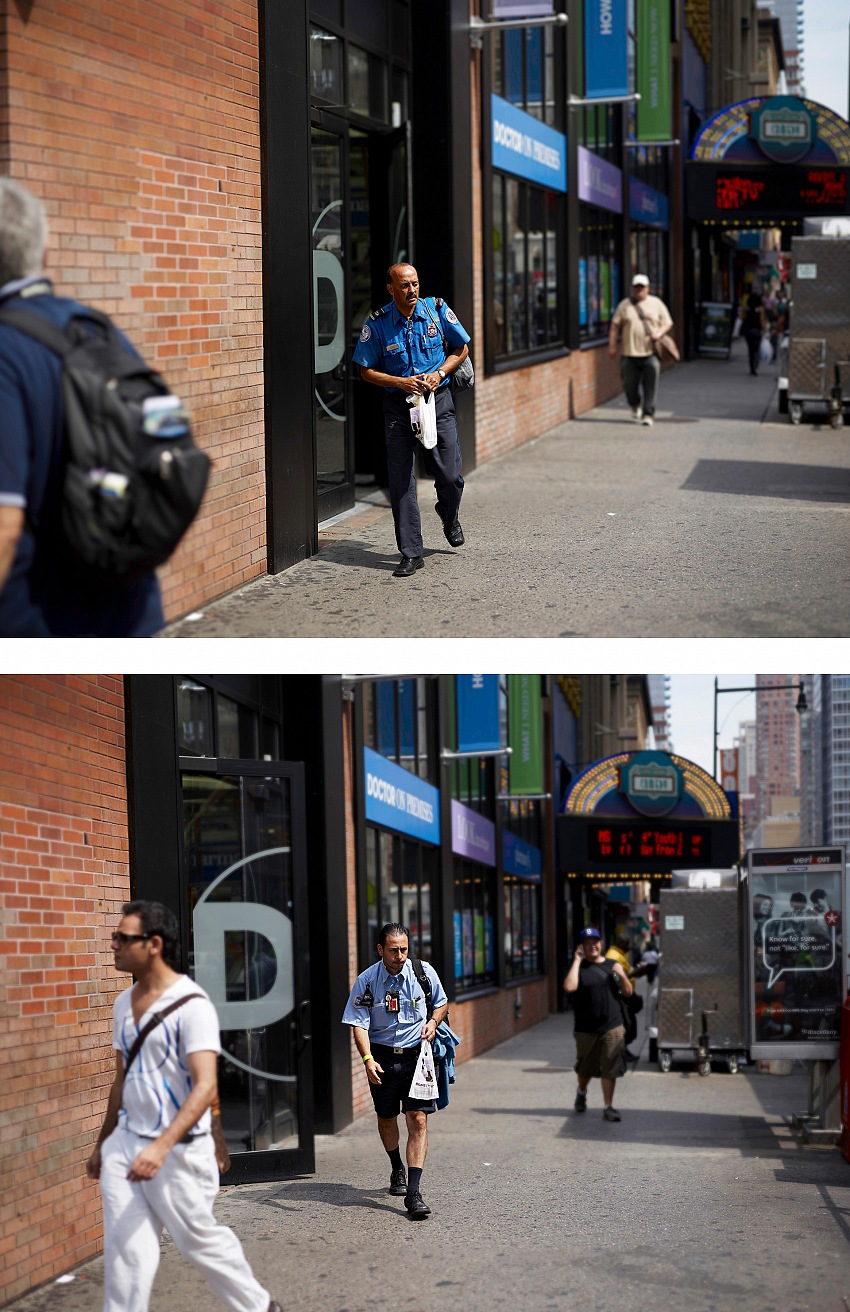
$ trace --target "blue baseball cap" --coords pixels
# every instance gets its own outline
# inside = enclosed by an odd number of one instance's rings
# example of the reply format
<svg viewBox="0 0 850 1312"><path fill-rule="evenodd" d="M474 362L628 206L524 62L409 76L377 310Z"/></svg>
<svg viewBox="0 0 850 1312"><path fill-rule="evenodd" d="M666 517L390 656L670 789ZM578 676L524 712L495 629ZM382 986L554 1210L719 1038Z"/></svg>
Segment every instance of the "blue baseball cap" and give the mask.
<svg viewBox="0 0 850 1312"><path fill-rule="evenodd" d="M589 939L601 939L601 935L598 929L591 927L587 927L581 930L579 937L580 942L583 942Z"/></svg>

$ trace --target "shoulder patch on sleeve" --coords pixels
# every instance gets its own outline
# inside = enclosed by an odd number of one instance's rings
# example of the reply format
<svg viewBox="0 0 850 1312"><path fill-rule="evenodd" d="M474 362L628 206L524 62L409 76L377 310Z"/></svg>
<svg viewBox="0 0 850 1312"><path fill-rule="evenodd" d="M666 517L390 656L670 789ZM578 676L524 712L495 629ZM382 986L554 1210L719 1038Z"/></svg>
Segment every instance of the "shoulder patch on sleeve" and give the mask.
<svg viewBox="0 0 850 1312"><path fill-rule="evenodd" d="M450 323L454 324L458 324L458 319L453 310L446 306L446 318Z"/></svg>
<svg viewBox="0 0 850 1312"><path fill-rule="evenodd" d="M370 339L372 334L372 330L369 324L365 323L360 333L359 340L364 343Z"/></svg>

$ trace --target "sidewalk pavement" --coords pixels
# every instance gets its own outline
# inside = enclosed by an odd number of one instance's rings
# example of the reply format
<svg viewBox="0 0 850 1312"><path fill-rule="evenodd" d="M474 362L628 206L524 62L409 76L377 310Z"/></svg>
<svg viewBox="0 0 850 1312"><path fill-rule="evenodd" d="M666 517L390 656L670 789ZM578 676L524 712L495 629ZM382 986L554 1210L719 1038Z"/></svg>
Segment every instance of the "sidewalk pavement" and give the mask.
<svg viewBox="0 0 850 1312"><path fill-rule="evenodd" d="M833 431L814 412L797 428L777 412L776 364L750 377L743 343L737 341L731 359L699 359L668 370L662 376L655 427L636 426L622 396L469 473L460 516L467 544L456 551L447 545L434 509L433 484L419 484L426 566L410 579L391 578L397 557L390 509L381 495L323 529L319 554L274 577L267 575L166 628L162 637L264 637L720 637L845 636L850 630L850 590L847 585L847 532L850 525L850 441L845 430Z"/></svg>
<svg viewBox="0 0 850 1312"><path fill-rule="evenodd" d="M599 1082L592 1082L585 1115L574 1113L572 1019L562 1013L458 1067L449 1107L432 1118L422 1193L434 1212L425 1222L410 1222L401 1199L388 1196L389 1166L370 1113L338 1135L318 1139L316 1175L277 1183L224 1189L216 1205L217 1215L238 1233L256 1273L288 1312L459 1312L561 1312L648 1308L658 1312L846 1312L850 1300L850 1167L835 1148L800 1146L784 1119L807 1106L806 1074L783 1077L715 1070L707 1079L682 1066L664 1076L644 1059L617 1086L618 1125L602 1121ZM184 1312L217 1306L199 1276L166 1239L150 1312ZM99 1312L102 1296L102 1260L81 1267L72 1283L48 1285L9 1306L8 1312Z"/></svg>

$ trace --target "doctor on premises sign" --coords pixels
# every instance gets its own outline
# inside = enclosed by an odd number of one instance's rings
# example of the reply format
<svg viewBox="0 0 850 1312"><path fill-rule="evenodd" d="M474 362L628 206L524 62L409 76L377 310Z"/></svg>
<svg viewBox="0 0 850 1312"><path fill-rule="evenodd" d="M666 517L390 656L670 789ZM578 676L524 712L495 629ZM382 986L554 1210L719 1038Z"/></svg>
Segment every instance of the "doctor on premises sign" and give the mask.
<svg viewBox="0 0 850 1312"><path fill-rule="evenodd" d="M492 144L492 166L496 168L560 192L567 191L566 137L500 97L491 95Z"/></svg>
<svg viewBox="0 0 850 1312"><path fill-rule="evenodd" d="M436 788L367 747L364 747L365 814L367 820L422 840L439 845L440 839L439 793Z"/></svg>

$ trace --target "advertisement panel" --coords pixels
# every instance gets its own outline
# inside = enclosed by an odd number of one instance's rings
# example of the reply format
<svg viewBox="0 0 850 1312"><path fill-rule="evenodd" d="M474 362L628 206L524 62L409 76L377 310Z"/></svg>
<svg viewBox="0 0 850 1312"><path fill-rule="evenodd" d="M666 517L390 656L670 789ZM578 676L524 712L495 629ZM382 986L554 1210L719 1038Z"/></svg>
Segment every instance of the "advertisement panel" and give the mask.
<svg viewBox="0 0 850 1312"><path fill-rule="evenodd" d="M566 137L500 97L491 95L491 142L493 167L560 192L567 192Z"/></svg>
<svg viewBox="0 0 850 1312"><path fill-rule="evenodd" d="M637 107L637 139L642 142L667 141L671 138L671 68L670 7L669 0L636 0L637 49L637 89L641 97Z"/></svg>
<svg viewBox="0 0 850 1312"><path fill-rule="evenodd" d="M457 725L458 752L497 751L501 746L499 716L499 696L498 675L473 675L456 675Z"/></svg>
<svg viewBox="0 0 850 1312"><path fill-rule="evenodd" d="M747 852L748 951L750 956L750 1010L751 1054L756 1058L789 1057L830 1060L837 1057L845 972L843 943L845 848L837 846L828 848L756 849Z"/></svg>
<svg viewBox="0 0 850 1312"><path fill-rule="evenodd" d="M489 0L489 7L490 17L494 19L525 18L532 18L551 16L554 12L553 0Z"/></svg>
<svg viewBox="0 0 850 1312"><path fill-rule="evenodd" d="M578 192L580 200L616 213L622 213L622 171L579 144L578 149Z"/></svg>
<svg viewBox="0 0 850 1312"><path fill-rule="evenodd" d="M456 854L492 866L496 864L496 848L495 825L485 817L453 799L451 803L452 829L452 851Z"/></svg>
<svg viewBox="0 0 850 1312"><path fill-rule="evenodd" d="M585 71L585 95L589 98L604 98L629 95L627 44L627 0L584 0Z"/></svg>
<svg viewBox="0 0 850 1312"><path fill-rule="evenodd" d="M542 878L542 854L540 850L504 829L502 835L502 863L504 871L534 882L540 882Z"/></svg>
<svg viewBox="0 0 850 1312"><path fill-rule="evenodd" d="M367 820L436 845L440 844L439 792L436 788L367 747L363 751L365 802L365 815Z"/></svg>
<svg viewBox="0 0 850 1312"><path fill-rule="evenodd" d="M508 703L509 741L512 751L509 761L510 790L512 794L533 795L542 793L543 785L541 682L540 675L508 675Z"/></svg>

